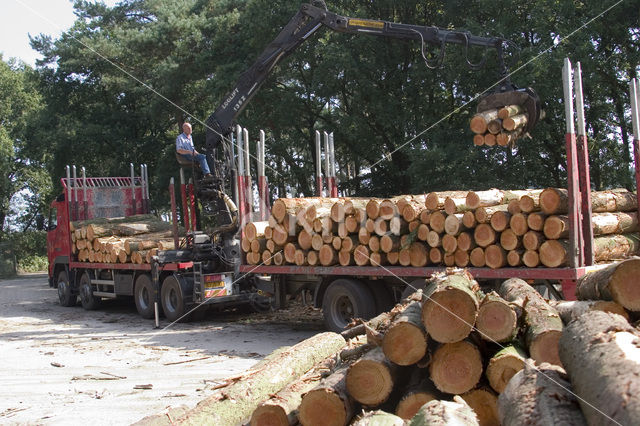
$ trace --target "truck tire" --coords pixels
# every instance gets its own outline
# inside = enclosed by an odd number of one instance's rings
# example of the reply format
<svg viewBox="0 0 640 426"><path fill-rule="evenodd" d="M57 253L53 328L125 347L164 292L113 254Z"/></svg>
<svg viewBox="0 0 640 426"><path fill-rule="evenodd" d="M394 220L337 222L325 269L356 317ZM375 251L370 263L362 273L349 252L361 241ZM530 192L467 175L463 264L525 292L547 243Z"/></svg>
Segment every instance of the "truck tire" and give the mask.
<svg viewBox="0 0 640 426"><path fill-rule="evenodd" d="M322 305L323 313L325 324L328 330L336 332L342 331L353 318L369 319L375 315L376 309L375 300L371 291L362 283L356 280L344 279L337 279L330 284L324 295Z"/></svg>
<svg viewBox="0 0 640 426"><path fill-rule="evenodd" d="M94 310L98 309L101 305L102 299L93 295L93 290L91 284L91 280L88 273L86 272L82 274L79 285L80 298L82 306L85 310Z"/></svg>
<svg viewBox="0 0 640 426"><path fill-rule="evenodd" d="M140 316L145 319L151 319L155 317L154 301L155 303L153 285L150 276L147 274L143 274L138 276L135 282L134 297L136 308Z"/></svg>
<svg viewBox="0 0 640 426"><path fill-rule="evenodd" d="M161 293L161 303L166 319L172 322L179 320L185 314L185 309L184 298L180 284L174 276L169 276L162 282Z"/></svg>
<svg viewBox="0 0 640 426"><path fill-rule="evenodd" d="M71 286L67 275L66 271L60 271L57 276L56 280L57 284L57 288L60 305L66 307L71 307L76 305L77 301L77 296L72 294Z"/></svg>

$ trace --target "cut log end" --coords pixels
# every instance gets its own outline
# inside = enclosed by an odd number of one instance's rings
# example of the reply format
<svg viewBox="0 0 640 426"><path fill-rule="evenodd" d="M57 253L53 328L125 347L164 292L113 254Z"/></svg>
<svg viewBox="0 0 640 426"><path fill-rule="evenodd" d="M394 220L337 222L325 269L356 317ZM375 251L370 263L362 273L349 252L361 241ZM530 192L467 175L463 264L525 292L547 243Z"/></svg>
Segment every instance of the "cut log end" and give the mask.
<svg viewBox="0 0 640 426"><path fill-rule="evenodd" d="M475 413L481 426L499 426L500 424L498 413L498 397L489 389L481 388L471 390L459 396L468 404Z"/></svg>
<svg viewBox="0 0 640 426"><path fill-rule="evenodd" d="M352 365L349 369L346 379L346 386L349 393L355 400L365 405L372 406L378 405L386 400L393 389L394 381L391 373L384 363L366 359L361 359Z"/></svg>
<svg viewBox="0 0 640 426"><path fill-rule="evenodd" d="M423 330L415 325L408 322L396 324L396 325L385 334L382 347L384 353L389 360L399 365L411 365L416 363L424 357L427 349L427 343L426 336Z"/></svg>
<svg viewBox="0 0 640 426"><path fill-rule="evenodd" d="M396 415L406 420L410 420L418 411L426 403L436 399L438 397L434 393L426 392L413 392L401 399L396 408Z"/></svg>
<svg viewBox="0 0 640 426"><path fill-rule="evenodd" d="M461 394L474 388L480 379L483 369L481 356L479 351L476 346L469 342L465 341L460 342L444 344L435 351L430 367L430 375L433 382L439 390L447 393L456 394Z"/></svg>
<svg viewBox="0 0 640 426"><path fill-rule="evenodd" d="M517 316L515 312L506 302L491 301L486 303L482 303L479 309L476 324L477 329L485 339L498 342L503 342L512 338L517 324Z"/></svg>
<svg viewBox="0 0 640 426"><path fill-rule="evenodd" d="M317 389L309 392L304 396L299 411L299 420L304 425L310 425L323 424L341 426L347 424L350 419L347 418L347 413L344 403L338 394L328 391L328 389Z"/></svg>
<svg viewBox="0 0 640 426"><path fill-rule="evenodd" d="M250 426L288 426L290 423L285 411L281 406L275 405L267 405L260 405L253 413L250 420Z"/></svg>
<svg viewBox="0 0 640 426"><path fill-rule="evenodd" d="M468 336L471 331L476 319L478 305L465 291L453 288L451 288L444 292L438 292L432 295L430 300L425 303L423 308L422 317L423 322L430 336L435 340L442 343L456 342L461 340Z"/></svg>
<svg viewBox="0 0 640 426"><path fill-rule="evenodd" d="M545 362L556 365L562 366L558 350L559 342L562 332L555 330L551 330L540 334L530 343L529 350L531 358L535 360L538 365Z"/></svg>
<svg viewBox="0 0 640 426"><path fill-rule="evenodd" d="M619 264L616 268L610 279L610 290L612 298L623 306L631 311L640 311L640 285L638 285L638 278L640 275L640 259L629 259Z"/></svg>

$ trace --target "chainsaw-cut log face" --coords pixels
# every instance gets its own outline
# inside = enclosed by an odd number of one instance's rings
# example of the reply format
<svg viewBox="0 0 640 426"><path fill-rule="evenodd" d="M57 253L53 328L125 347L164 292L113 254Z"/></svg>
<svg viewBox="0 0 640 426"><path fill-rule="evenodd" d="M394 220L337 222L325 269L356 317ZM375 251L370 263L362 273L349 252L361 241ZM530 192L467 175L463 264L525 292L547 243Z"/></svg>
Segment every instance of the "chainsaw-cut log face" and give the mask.
<svg viewBox="0 0 640 426"><path fill-rule="evenodd" d="M406 420L410 420L418 411L422 406L428 402L436 399L437 395L433 393L416 391L405 396L401 399L396 408L396 415Z"/></svg>
<svg viewBox="0 0 640 426"><path fill-rule="evenodd" d="M376 406L386 401L394 387L396 366L390 363L386 358L381 348L375 348L364 355L349 367L346 377L346 388L350 396L362 404L368 406Z"/></svg>
<svg viewBox="0 0 640 426"><path fill-rule="evenodd" d="M511 378L519 371L524 368L525 361L527 354L521 349L515 346L507 346L494 355L490 360L486 372L486 376L492 388L499 393L503 392Z"/></svg>
<svg viewBox="0 0 640 426"><path fill-rule="evenodd" d="M498 399L497 395L488 388L482 387L468 391L460 396L471 408L475 413L478 418L479 424L483 426L499 426L500 424L498 417L498 409L497 405Z"/></svg>
<svg viewBox="0 0 640 426"><path fill-rule="evenodd" d="M431 295L429 300L424 305L422 315L423 322L428 333L435 340L443 343L460 341L469 335L475 322L477 311L477 303L470 297L468 293L462 290L454 288L449 288L444 291L437 292Z"/></svg>
<svg viewBox="0 0 640 426"><path fill-rule="evenodd" d="M489 293L483 300L480 305L476 322L476 327L480 333L482 338L486 340L502 342L512 339L517 331L517 316L515 312L507 302L494 293Z"/></svg>
<svg viewBox="0 0 640 426"><path fill-rule="evenodd" d="M470 390L477 384L480 379L483 369L481 356L479 351L476 346L469 342L465 341L460 342L444 344L435 351L432 361L429 367L431 379L440 391L453 394L461 394Z"/></svg>
<svg viewBox="0 0 640 426"><path fill-rule="evenodd" d="M305 425L321 424L313 422L321 420L323 424L334 426L344 426L349 420L342 400L337 394L324 391L325 390L313 390L305 395L302 404L304 404L304 411L301 410L300 422Z"/></svg>
<svg viewBox="0 0 640 426"><path fill-rule="evenodd" d="M400 314L399 314L384 335L382 347L385 355L390 361L403 366L415 364L425 356L427 349L427 339L425 331L421 321L421 312L422 308L420 302L413 302Z"/></svg>

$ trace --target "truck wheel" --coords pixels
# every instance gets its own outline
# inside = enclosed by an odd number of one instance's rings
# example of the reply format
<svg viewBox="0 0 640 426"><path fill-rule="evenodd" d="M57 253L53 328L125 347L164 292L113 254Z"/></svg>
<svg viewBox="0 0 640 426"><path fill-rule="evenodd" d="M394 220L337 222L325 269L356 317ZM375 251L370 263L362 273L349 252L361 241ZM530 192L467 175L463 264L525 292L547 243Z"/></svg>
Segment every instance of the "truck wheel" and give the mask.
<svg viewBox="0 0 640 426"><path fill-rule="evenodd" d="M142 274L136 279L134 293L134 298L137 310L141 317L147 319L151 319L155 317L154 301L154 288L150 277L146 274Z"/></svg>
<svg viewBox="0 0 640 426"><path fill-rule="evenodd" d="M346 279L338 279L329 285L323 299L322 307L325 324L330 331L338 332L342 331L353 318L369 319L375 315L376 307L375 301L371 292L365 285L358 281Z"/></svg>
<svg viewBox="0 0 640 426"><path fill-rule="evenodd" d="M57 280L57 286L59 301L61 306L67 307L71 307L76 305L77 301L77 296L72 294L71 287L67 274L64 270L58 273Z"/></svg>
<svg viewBox="0 0 640 426"><path fill-rule="evenodd" d="M98 309L101 304L102 299L93 295L93 291L90 279L89 274L85 272L82 274L79 285L80 297L82 306L86 310L93 310Z"/></svg>
<svg viewBox="0 0 640 426"><path fill-rule="evenodd" d="M161 298L162 306L166 319L172 322L176 321L184 315L185 311L184 299L181 287L179 283L175 277L169 276L163 281L161 289Z"/></svg>

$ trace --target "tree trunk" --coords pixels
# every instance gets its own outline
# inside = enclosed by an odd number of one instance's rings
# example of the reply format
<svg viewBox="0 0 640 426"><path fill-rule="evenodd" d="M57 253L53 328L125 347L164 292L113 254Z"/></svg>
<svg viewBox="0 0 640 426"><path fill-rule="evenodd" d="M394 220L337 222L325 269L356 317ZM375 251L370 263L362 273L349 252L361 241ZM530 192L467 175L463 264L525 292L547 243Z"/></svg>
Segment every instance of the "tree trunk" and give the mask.
<svg viewBox="0 0 640 426"><path fill-rule="evenodd" d="M447 197L444 202L444 210L448 215L452 215L457 213L461 213L472 210L468 205L467 207L465 198L459 198Z"/></svg>
<svg viewBox="0 0 640 426"><path fill-rule="evenodd" d="M400 237L393 235L386 235L380 238L380 248L383 252L387 253L398 250L400 246Z"/></svg>
<svg viewBox="0 0 640 426"><path fill-rule="evenodd" d="M442 344L435 351L429 367L430 376L432 381L439 390L446 393L457 394L461 394L474 388L479 381L483 371L483 366L480 352L474 344L468 341L464 340L459 342Z"/></svg>
<svg viewBox="0 0 640 426"><path fill-rule="evenodd" d="M479 426L476 414L462 398L455 396L452 401L448 401L434 400L429 402L421 407L416 415L410 421L409 426L444 425L471 426Z"/></svg>
<svg viewBox="0 0 640 426"><path fill-rule="evenodd" d="M411 266L416 267L422 267L427 265L428 261L428 253L427 248L425 244L421 242L414 242L409 246L410 262Z"/></svg>
<svg viewBox="0 0 640 426"><path fill-rule="evenodd" d="M444 229L446 217L443 213L439 211L434 211L436 212L432 212L430 219L430 223L429 225L432 231L436 232L440 234L444 232Z"/></svg>
<svg viewBox="0 0 640 426"><path fill-rule="evenodd" d="M527 214L521 213L516 213L511 216L510 222L509 226L515 235L519 236L523 236L527 232L529 231L529 228L527 220L528 218Z"/></svg>
<svg viewBox="0 0 640 426"><path fill-rule="evenodd" d="M623 306L616 302L611 301L597 300L573 301L560 301L550 300L549 302L558 312L562 320L565 325L574 320L584 313L592 311L600 311L614 313L622 316L629 321L629 316Z"/></svg>
<svg viewBox="0 0 640 426"><path fill-rule="evenodd" d="M470 129L476 134L482 134L487 131L487 127L489 122L498 118L498 109L493 109L485 111L476 114L471 118L470 125Z"/></svg>
<svg viewBox="0 0 640 426"><path fill-rule="evenodd" d="M498 410L497 406L498 396L490 389L486 387L480 387L469 391L461 395L460 396L476 414L480 426L500 426L500 423L498 419Z"/></svg>
<svg viewBox="0 0 640 426"><path fill-rule="evenodd" d="M342 245L341 249L342 251L353 252L358 244L359 244L358 239L356 236L351 235L342 239Z"/></svg>
<svg viewBox="0 0 640 426"><path fill-rule="evenodd" d="M310 266L315 266L319 264L319 254L317 251L311 250L307 252L307 261Z"/></svg>
<svg viewBox="0 0 640 426"><path fill-rule="evenodd" d="M636 424L640 418L640 373L640 349L637 344L640 339L640 331L634 328L620 315L596 311L579 317L568 325L560 341L560 355L571 381L573 389L578 396L582 411L589 424L608 424L613 423L627 425Z"/></svg>
<svg viewBox="0 0 640 426"><path fill-rule="evenodd" d="M319 261L322 266L330 266L334 265L338 263L338 256L336 250L331 246L327 244L324 244L319 251L318 258L319 256Z"/></svg>
<svg viewBox="0 0 640 426"><path fill-rule="evenodd" d="M613 213L596 213L592 215L592 223L594 235L622 234L638 231L637 212L626 213L622 212L615 212ZM569 234L569 218L565 215L553 215L546 218L543 230L547 239L558 239L567 238Z"/></svg>
<svg viewBox="0 0 640 426"><path fill-rule="evenodd" d="M475 228L474 233L474 240L477 245L484 248L488 247L490 245L495 243L497 238L496 233L490 225L485 223L481 223Z"/></svg>
<svg viewBox="0 0 640 426"><path fill-rule="evenodd" d="M623 189L619 189L608 191L594 191L591 193L592 207L592 212L625 212L637 210L637 201L636 194ZM566 214L568 211L568 193L567 189L561 188L546 188L540 195L540 206L543 212L547 214Z"/></svg>
<svg viewBox="0 0 640 426"><path fill-rule="evenodd" d="M544 236L542 233L535 231L528 231L523 235L522 243L525 249L530 250L538 250L542 244L545 240Z"/></svg>
<svg viewBox="0 0 640 426"><path fill-rule="evenodd" d="M522 239L518 237L512 229L507 229L500 234L500 246L507 251L515 250L522 246Z"/></svg>
<svg viewBox="0 0 640 426"><path fill-rule="evenodd" d="M493 269L501 268L507 265L507 252L500 246L496 244L493 244L485 248L485 265Z"/></svg>
<svg viewBox="0 0 640 426"><path fill-rule="evenodd" d="M539 266L540 262L540 260L538 252L534 250L526 250L523 255L522 257L522 261L524 265L530 268L533 268Z"/></svg>
<svg viewBox="0 0 640 426"><path fill-rule="evenodd" d="M480 247L476 247L471 251L470 256L470 260L471 264L475 267L484 267L485 265L485 256L484 249Z"/></svg>
<svg viewBox="0 0 640 426"><path fill-rule="evenodd" d="M543 213L536 212L528 215L527 220L527 224L530 229L534 231L543 231L544 222L547 216Z"/></svg>
<svg viewBox="0 0 640 426"><path fill-rule="evenodd" d="M475 218L477 223L480 224L489 223L494 213L501 211L506 212L509 206L503 203L502 205L498 205L491 207L478 207L475 211Z"/></svg>
<svg viewBox="0 0 640 426"><path fill-rule="evenodd" d="M471 209L476 209L480 207L488 207L507 204L513 200L518 200L523 196L529 196L539 194L542 190L507 190L492 189L485 191L469 191L466 197L466 206Z"/></svg>
<svg viewBox="0 0 640 426"><path fill-rule="evenodd" d="M458 235L457 240L457 245L458 249L466 251L469 251L475 248L475 242L471 234L467 232L463 232Z"/></svg>
<svg viewBox="0 0 640 426"><path fill-rule="evenodd" d="M453 253L456 251L457 247L457 238L454 236L447 234L445 234L442 238L442 248L444 249L445 253Z"/></svg>
<svg viewBox="0 0 640 426"><path fill-rule="evenodd" d="M579 300L611 300L617 302L625 308L634 311L640 311L640 293L637 281L640 273L640 259L634 258L621 262L615 263L604 268L590 273L579 279L576 288L576 295Z"/></svg>
<svg viewBox="0 0 640 426"><path fill-rule="evenodd" d="M268 227L268 221L262 221L260 222L249 222L245 225L244 229L244 233L247 238L251 241L264 236L266 227Z"/></svg>
<svg viewBox="0 0 640 426"><path fill-rule="evenodd" d="M525 251L523 250L510 250L507 254L507 262L509 266L513 267L517 267L522 265L523 263L523 258Z"/></svg>
<svg viewBox="0 0 640 426"><path fill-rule="evenodd" d="M325 379L316 387L303 396L299 409L298 419L303 426L327 425L336 426L343 426L348 424L355 413L355 404L347 392L345 380L347 372L347 366L338 370Z"/></svg>
<svg viewBox="0 0 640 426"><path fill-rule="evenodd" d="M511 214L506 211L497 211L491 216L490 223L492 228L497 232L501 232L505 230L509 225L511 217Z"/></svg>
<svg viewBox="0 0 640 426"><path fill-rule="evenodd" d="M398 314L385 333L383 340L382 347L384 353L388 359L396 364L404 366L415 364L425 356L427 349L427 341L426 332L421 318L422 306L420 302L416 301L406 306L402 312Z"/></svg>
<svg viewBox="0 0 640 426"><path fill-rule="evenodd" d="M483 339L495 342L509 342L516 336L518 329L518 318L516 313L512 307L502 298L496 292L490 292L485 295L479 306L476 322L476 327Z"/></svg>
<svg viewBox="0 0 640 426"><path fill-rule="evenodd" d="M174 424L216 424L223 425L240 424L252 414L258 404L281 390L285 386L298 378L317 364L326 358L332 356L346 344L345 340L339 334L326 332L316 335L297 344L274 352L247 372L228 381L228 384L212 395L202 401L195 407L178 418L173 419ZM142 419L138 424L151 425L166 424L166 414L160 414Z"/></svg>
<svg viewBox="0 0 640 426"><path fill-rule="evenodd" d="M396 379L396 374L397 366L389 362L385 356L381 348L378 347L368 352L350 366L346 375L346 388L350 396L360 403L366 406L377 406L386 401L394 387Z"/></svg>
<svg viewBox="0 0 640 426"><path fill-rule="evenodd" d="M618 260L637 254L640 247L637 234L625 234L623 235L611 235L596 237L594 240L594 254L596 262L604 262ZM567 264L567 256L569 244L567 240L547 240L539 248L540 261L547 267L559 267Z"/></svg>
<svg viewBox="0 0 640 426"><path fill-rule="evenodd" d="M425 205L427 209L433 211L441 209L444 209L444 202L447 197L456 198L465 198L468 191L445 191L443 192L432 192L427 195L425 201Z"/></svg>
<svg viewBox="0 0 640 426"><path fill-rule="evenodd" d="M498 293L507 301L520 306L524 313L524 322L526 326L525 341L531 356L538 364L545 362L562 366L558 353L558 343L563 327L560 317L556 310L547 303L538 292L521 279L513 278L503 282Z"/></svg>
<svg viewBox="0 0 640 426"><path fill-rule="evenodd" d="M528 114L519 114L514 116L509 117L503 120L502 124L504 129L509 131L513 131L517 129L524 128L528 121Z"/></svg>
<svg viewBox="0 0 640 426"><path fill-rule="evenodd" d="M583 426L586 422L575 396L572 392L564 370L556 366L545 364L537 368L527 362L524 369L515 374L499 397L498 406L500 421L503 426L519 426L523 425L540 426L554 425Z"/></svg>
<svg viewBox="0 0 640 426"><path fill-rule="evenodd" d="M403 419L393 414L385 412L380 410L365 413L354 421L350 426L378 426L382 425L389 426L404 426L405 424Z"/></svg>
<svg viewBox="0 0 640 426"><path fill-rule="evenodd" d="M486 371L486 376L492 388L499 393L503 393L511 379L516 373L524 368L525 361L528 357L525 351L517 345L509 345L497 352L489 361Z"/></svg>
<svg viewBox="0 0 640 426"><path fill-rule="evenodd" d="M432 247L429 251L429 259L432 264L439 264L443 262L444 255L443 250L437 247Z"/></svg>
<svg viewBox="0 0 640 426"><path fill-rule="evenodd" d="M422 315L423 323L431 338L438 342L446 343L460 341L468 336L475 322L479 305L477 296L478 284L467 273L459 273L447 276L439 275L435 276L428 282L424 293L427 299L423 306Z"/></svg>
<svg viewBox="0 0 640 426"><path fill-rule="evenodd" d="M498 110L498 118L503 119L503 120L513 116L521 114L525 112L525 111L522 106L518 105L508 105Z"/></svg>

